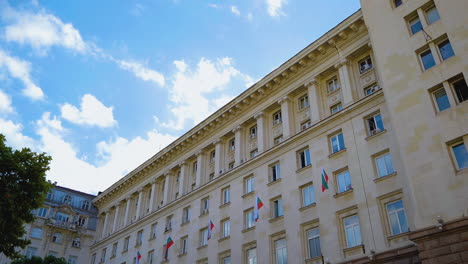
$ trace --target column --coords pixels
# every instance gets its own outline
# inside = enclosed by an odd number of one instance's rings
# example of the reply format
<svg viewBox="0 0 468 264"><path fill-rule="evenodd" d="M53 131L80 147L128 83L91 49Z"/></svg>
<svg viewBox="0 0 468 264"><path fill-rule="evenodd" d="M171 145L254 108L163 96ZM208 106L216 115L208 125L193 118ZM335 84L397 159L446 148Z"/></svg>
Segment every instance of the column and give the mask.
<svg viewBox="0 0 468 264"><path fill-rule="evenodd" d="M117 229L117 223L119 215L120 202L119 204L118 202L116 206L115 207L114 213L115 212L113 223L112 232L112 233L116 231Z"/></svg>
<svg viewBox="0 0 468 264"><path fill-rule="evenodd" d="M266 125L265 124L265 116L264 112L259 112L253 117L256 119L257 123L257 149L259 153L262 153L266 148L266 137L265 130L264 130Z"/></svg>
<svg viewBox="0 0 468 264"><path fill-rule="evenodd" d="M215 177L217 177L220 175L220 171L224 168L222 168L222 163L224 152L223 150L224 142L221 138L215 141L215 160L214 169Z"/></svg>
<svg viewBox="0 0 468 264"><path fill-rule="evenodd" d="M305 83L305 85L308 89L309 105L310 113L310 120L312 124L320 120L319 107L318 92L317 94L318 87L318 83L316 79L312 78Z"/></svg>
<svg viewBox="0 0 468 264"><path fill-rule="evenodd" d="M168 172L165 177L165 181L163 195L163 204L166 205L169 201L169 187L170 175Z"/></svg>
<svg viewBox="0 0 468 264"><path fill-rule="evenodd" d="M293 135L292 129L291 125L293 120L292 119L292 113L290 110L290 99L287 95L278 101L278 102L281 106L282 121L282 125L283 139L286 139Z"/></svg>
<svg viewBox="0 0 468 264"><path fill-rule="evenodd" d="M233 129L233 131L235 135L235 152L234 156L235 160L235 166L236 166L240 165L243 158L242 156L243 152L242 147L244 142L243 141L242 137L243 127L240 125Z"/></svg>
<svg viewBox="0 0 468 264"><path fill-rule="evenodd" d="M102 233L102 237L105 237L107 233L107 229L108 217L109 213L108 212L104 212L104 221Z"/></svg>
<svg viewBox="0 0 468 264"><path fill-rule="evenodd" d="M344 59L334 66L336 67L334 68L338 69L343 100L342 104L343 106L344 107L348 105L353 102L352 91L350 76L349 77L348 60Z"/></svg>
<svg viewBox="0 0 468 264"><path fill-rule="evenodd" d="M184 160L180 165L180 173L179 184L179 188L178 193L179 191L179 197L183 196L186 192L185 184L187 175L188 175L188 166L186 162Z"/></svg>
<svg viewBox="0 0 468 264"><path fill-rule="evenodd" d="M125 212L124 221L123 225L126 226L128 222L129 211L130 209L131 198L129 197L127 198L126 199L126 207Z"/></svg>
<svg viewBox="0 0 468 264"><path fill-rule="evenodd" d="M139 211L141 211L141 207L143 191L141 188L138 192L138 196L136 212L135 217L136 215L136 219L137 221L140 217L141 212Z"/></svg>
<svg viewBox="0 0 468 264"><path fill-rule="evenodd" d="M155 197L156 195L155 196L156 190L156 180L155 179L152 183L151 181L151 192L149 204L149 212L152 212L154 208Z"/></svg>
<svg viewBox="0 0 468 264"><path fill-rule="evenodd" d="M199 187L202 183L202 174L204 170L204 154L206 154L202 151L199 151L197 154L197 166L196 177L195 181L196 187Z"/></svg>

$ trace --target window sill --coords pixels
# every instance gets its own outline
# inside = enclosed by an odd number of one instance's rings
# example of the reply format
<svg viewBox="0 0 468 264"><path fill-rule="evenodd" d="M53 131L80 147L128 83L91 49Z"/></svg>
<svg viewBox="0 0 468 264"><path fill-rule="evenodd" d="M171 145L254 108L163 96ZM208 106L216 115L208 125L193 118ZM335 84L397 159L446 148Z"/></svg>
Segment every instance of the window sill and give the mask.
<svg viewBox="0 0 468 264"><path fill-rule="evenodd" d="M223 208L229 206L230 204L230 202L226 202L228 203L225 203L219 206L219 208Z"/></svg>
<svg viewBox="0 0 468 264"><path fill-rule="evenodd" d="M352 188L349 189L343 192L337 193L332 197L336 198L347 195L347 194L352 193L354 189Z"/></svg>
<svg viewBox="0 0 468 264"><path fill-rule="evenodd" d="M182 253L178 255L179 259L181 257L183 257L187 255L187 252L183 253Z"/></svg>
<svg viewBox="0 0 468 264"><path fill-rule="evenodd" d="M306 259L305 262L306 264L317 263L322 263L323 259L323 256L317 256L317 257ZM316 261L321 261L319 262Z"/></svg>
<svg viewBox="0 0 468 264"><path fill-rule="evenodd" d="M280 178L274 181L270 181L272 182L267 183L267 186L271 186L276 183L281 182L282 178Z"/></svg>
<svg viewBox="0 0 468 264"><path fill-rule="evenodd" d="M230 236L226 236L226 237L221 238L217 241L220 242L230 239Z"/></svg>
<svg viewBox="0 0 468 264"><path fill-rule="evenodd" d="M270 219L269 222L270 223L278 221L284 218L284 215L280 216Z"/></svg>
<svg viewBox="0 0 468 264"><path fill-rule="evenodd" d="M252 192L246 193L243 195L242 194L242 198L245 198L254 194L254 191L250 191Z"/></svg>
<svg viewBox="0 0 468 264"><path fill-rule="evenodd" d="M388 241L404 237L407 237L411 232L409 231L407 232L401 233L397 235L392 235L387 237L387 239Z"/></svg>
<svg viewBox="0 0 468 264"><path fill-rule="evenodd" d="M312 164L310 164L308 165L303 167L296 170L296 173L300 173L301 172L308 169L308 168L312 167Z"/></svg>
<svg viewBox="0 0 468 264"><path fill-rule="evenodd" d="M255 226L245 229L242 230L242 233L245 233L255 229Z"/></svg>
<svg viewBox="0 0 468 264"><path fill-rule="evenodd" d="M207 243L206 245L203 245L197 248L197 250L200 250L208 247Z"/></svg>
<svg viewBox="0 0 468 264"><path fill-rule="evenodd" d="M309 205L305 206L299 208L300 211L303 211L316 206L316 202L313 203Z"/></svg>
<svg viewBox="0 0 468 264"><path fill-rule="evenodd" d="M332 153L328 155L328 158L333 158L345 152L346 152L347 149L345 148L338 151L333 153Z"/></svg>
<svg viewBox="0 0 468 264"><path fill-rule="evenodd" d="M387 130L385 129L373 135L370 135L364 139L367 141L368 141L374 138L379 136L380 135L385 134Z"/></svg>
<svg viewBox="0 0 468 264"><path fill-rule="evenodd" d="M373 180L376 183L392 177L398 174L396 173L398 172L393 172L393 173L377 178Z"/></svg>

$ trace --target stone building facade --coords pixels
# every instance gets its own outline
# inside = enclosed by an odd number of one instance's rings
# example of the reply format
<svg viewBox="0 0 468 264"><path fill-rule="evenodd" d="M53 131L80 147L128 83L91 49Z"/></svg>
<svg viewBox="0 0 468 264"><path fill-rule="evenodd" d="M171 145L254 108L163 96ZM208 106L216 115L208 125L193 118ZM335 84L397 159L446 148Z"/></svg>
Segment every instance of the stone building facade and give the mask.
<svg viewBox="0 0 468 264"><path fill-rule="evenodd" d="M464 13L468 8L466 0L361 0L362 9L353 14L167 147L114 184L93 200L99 211L98 230L95 243L91 246L90 263L134 263L137 251L143 256L139 263L237 263L459 263L468 262L468 154L468 89L466 81L468 74L468 18ZM257 198L263 202L258 221L254 221ZM165 245L169 236L175 242L166 255ZM324 174L329 175L328 189L322 191ZM209 221L215 224L209 241Z"/></svg>

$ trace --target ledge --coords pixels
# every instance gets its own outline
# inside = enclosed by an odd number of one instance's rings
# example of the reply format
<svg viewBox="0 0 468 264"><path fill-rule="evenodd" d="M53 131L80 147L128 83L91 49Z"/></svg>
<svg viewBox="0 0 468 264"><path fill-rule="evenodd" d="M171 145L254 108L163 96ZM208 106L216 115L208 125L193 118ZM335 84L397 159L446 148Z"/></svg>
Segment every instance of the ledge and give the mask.
<svg viewBox="0 0 468 264"><path fill-rule="evenodd" d="M398 174L396 173L398 172L394 172L392 173L382 177L377 178L373 180L376 183L392 177Z"/></svg>
<svg viewBox="0 0 468 264"><path fill-rule="evenodd" d="M230 236L226 236L226 237L221 238L217 241L220 242L230 239Z"/></svg>
<svg viewBox="0 0 468 264"><path fill-rule="evenodd" d="M340 193L337 193L332 197L336 198L346 195L350 193L353 193L353 189L354 190L351 186L351 188L345 191Z"/></svg>
<svg viewBox="0 0 468 264"><path fill-rule="evenodd" d="M242 233L245 233L255 229L255 226L245 229L242 230Z"/></svg>
<svg viewBox="0 0 468 264"><path fill-rule="evenodd" d="M342 149L336 152L332 153L328 155L328 158L333 158L345 152L346 152L347 148L343 148L345 149Z"/></svg>
<svg viewBox="0 0 468 264"><path fill-rule="evenodd" d="M308 169L312 167L312 164L310 164L306 166L298 169L297 168L296 173L299 173Z"/></svg>
<svg viewBox="0 0 468 264"><path fill-rule="evenodd" d="M242 198L245 198L254 194L254 191L252 191L248 193L242 195Z"/></svg>
<svg viewBox="0 0 468 264"><path fill-rule="evenodd" d="M228 206L232 203L230 202L226 202L228 203L225 203L219 206L219 208L223 208Z"/></svg>
<svg viewBox="0 0 468 264"><path fill-rule="evenodd" d="M305 206L299 208L300 211L303 211L316 206L316 202L313 203L309 205Z"/></svg>
<svg viewBox="0 0 468 264"><path fill-rule="evenodd" d="M385 129L373 135L368 136L364 139L367 141L368 141L374 138L379 136L380 135L384 134L388 131Z"/></svg>
<svg viewBox="0 0 468 264"><path fill-rule="evenodd" d="M267 183L267 186L271 186L275 184L276 183L281 182L282 178L280 178L274 181L270 181L272 182Z"/></svg>
<svg viewBox="0 0 468 264"><path fill-rule="evenodd" d="M278 221L284 218L284 215L280 216L270 219L269 222L270 223Z"/></svg>

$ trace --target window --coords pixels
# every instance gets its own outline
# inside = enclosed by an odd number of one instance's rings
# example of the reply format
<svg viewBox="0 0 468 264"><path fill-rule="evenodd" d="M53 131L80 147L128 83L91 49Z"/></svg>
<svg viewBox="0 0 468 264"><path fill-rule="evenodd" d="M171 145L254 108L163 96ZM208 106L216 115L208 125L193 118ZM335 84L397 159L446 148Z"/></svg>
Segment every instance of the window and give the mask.
<svg viewBox="0 0 468 264"><path fill-rule="evenodd" d="M305 95L303 96L298 99L299 110L305 109L305 108L309 107L309 100L308 95Z"/></svg>
<svg viewBox="0 0 468 264"><path fill-rule="evenodd" d="M397 7L401 5L402 5L402 0L394 0L393 2L395 7Z"/></svg>
<svg viewBox="0 0 468 264"><path fill-rule="evenodd" d="M250 193L254 191L254 180L253 176L250 176L244 179L244 186L245 194Z"/></svg>
<svg viewBox="0 0 468 264"><path fill-rule="evenodd" d="M77 225L80 226L85 226L86 222L86 218L82 216L79 216L77 221Z"/></svg>
<svg viewBox="0 0 468 264"><path fill-rule="evenodd" d="M459 142L451 146L451 148L455 159L454 159L458 170L468 168L468 153L465 146L464 142Z"/></svg>
<svg viewBox="0 0 468 264"><path fill-rule="evenodd" d="M270 171L270 182L273 182L280 179L281 178L280 171L280 164L278 163L275 164L269 167Z"/></svg>
<svg viewBox="0 0 468 264"><path fill-rule="evenodd" d="M208 230L209 229L205 228L201 230L200 231L200 246L202 247L207 245L208 239Z"/></svg>
<svg viewBox="0 0 468 264"><path fill-rule="evenodd" d="M148 252L148 259L147 257L148 261L148 264L153 264L154 262L154 250L152 250Z"/></svg>
<svg viewBox="0 0 468 264"><path fill-rule="evenodd" d="M468 100L468 87L465 80L466 79L460 79L451 83L452 86L455 92L458 103Z"/></svg>
<svg viewBox="0 0 468 264"><path fill-rule="evenodd" d="M340 133L334 135L330 137L331 151L333 153L335 153L345 149L344 139L343 137L343 133L340 132Z"/></svg>
<svg viewBox="0 0 468 264"><path fill-rule="evenodd" d="M182 220L182 224L184 224L190 222L190 206L183 208Z"/></svg>
<svg viewBox="0 0 468 264"><path fill-rule="evenodd" d="M233 138L229 140L229 149L230 151L234 151L235 149L235 138Z"/></svg>
<svg viewBox="0 0 468 264"><path fill-rule="evenodd" d="M340 87L340 82L339 84L338 80L336 76L327 81L328 94L329 93L330 93L339 89Z"/></svg>
<svg viewBox="0 0 468 264"><path fill-rule="evenodd" d="M250 139L256 138L257 136L257 126L253 126L251 127L250 127L249 131Z"/></svg>
<svg viewBox="0 0 468 264"><path fill-rule="evenodd" d="M258 149L255 149L251 151L250 154L250 158L253 158L257 156L258 154Z"/></svg>
<svg viewBox="0 0 468 264"><path fill-rule="evenodd" d="M90 206L90 201L88 200L84 200L83 202L82 200L81 209L85 210L89 210Z"/></svg>
<svg viewBox="0 0 468 264"><path fill-rule="evenodd" d="M307 231L307 237L308 247L309 257L311 258L315 258L321 256L320 239L320 232L319 228L314 228Z"/></svg>
<svg viewBox="0 0 468 264"><path fill-rule="evenodd" d="M38 214L36 214L40 217L45 217L47 216L48 208L41 208L38 210Z"/></svg>
<svg viewBox="0 0 468 264"><path fill-rule="evenodd" d="M201 213L199 214L203 215L208 213L209 211L209 197L208 197L201 199Z"/></svg>
<svg viewBox="0 0 468 264"><path fill-rule="evenodd" d="M221 233L222 238L225 238L230 236L230 220L228 219L224 220L221 223L222 231L222 235Z"/></svg>
<svg viewBox="0 0 468 264"><path fill-rule="evenodd" d="M274 242L275 246L275 252L276 264L287 264L287 256L286 239L284 238L277 240Z"/></svg>
<svg viewBox="0 0 468 264"><path fill-rule="evenodd" d="M29 247L28 245L25 256L29 258L33 257L31 256L36 256L37 254L37 248L33 247Z"/></svg>
<svg viewBox="0 0 468 264"><path fill-rule="evenodd" d="M283 216L283 213L282 198L280 197L273 200L272 201L273 213L272 218L275 218Z"/></svg>
<svg viewBox="0 0 468 264"><path fill-rule="evenodd" d="M74 256L70 255L68 259L68 264L76 264L77 262L77 258L78 260L77 256Z"/></svg>
<svg viewBox="0 0 468 264"><path fill-rule="evenodd" d="M412 34L415 34L423 29L422 23L421 22L418 16L416 16L416 17L408 21Z"/></svg>
<svg viewBox="0 0 468 264"><path fill-rule="evenodd" d="M80 237L75 237L72 241L72 247L79 248L81 247L81 241Z"/></svg>
<svg viewBox="0 0 468 264"><path fill-rule="evenodd" d="M409 231L405 212L402 200L397 201L386 204L386 209L391 232L392 235L396 235L407 232Z"/></svg>
<svg viewBox="0 0 468 264"><path fill-rule="evenodd" d="M165 232L172 230L172 215L168 216L166 219L166 223Z"/></svg>
<svg viewBox="0 0 468 264"><path fill-rule="evenodd" d="M436 64L432 53L430 49L428 49L421 53L420 54L421 62L424 70L427 70L431 68Z"/></svg>
<svg viewBox="0 0 468 264"><path fill-rule="evenodd" d="M307 120L301 123L301 131L302 131L312 126L312 122L309 120Z"/></svg>
<svg viewBox="0 0 468 264"><path fill-rule="evenodd" d="M150 239L152 239L156 238L157 234L157 223L153 223L151 226L151 232Z"/></svg>
<svg viewBox="0 0 468 264"><path fill-rule="evenodd" d="M384 129L384 127L381 115L382 114L378 113L372 116L367 118L367 123L369 136L371 136L383 131Z"/></svg>
<svg viewBox="0 0 468 264"><path fill-rule="evenodd" d="M245 211L244 214L245 223L244 224L246 229L253 227L254 227L255 223L254 218L254 209L252 208L250 209Z"/></svg>
<svg viewBox="0 0 468 264"><path fill-rule="evenodd" d="M231 188L227 187L223 189L222 190L222 201L222 205L230 203L230 189Z"/></svg>
<svg viewBox="0 0 468 264"><path fill-rule="evenodd" d="M256 248L251 248L247 250L246 249L246 254L247 264L257 264Z"/></svg>
<svg viewBox="0 0 468 264"><path fill-rule="evenodd" d="M308 148L303 150L302 150L298 152L299 166L299 168L303 168L308 166L311 165L310 156L310 152Z"/></svg>
<svg viewBox="0 0 468 264"><path fill-rule="evenodd" d="M42 229L37 227L33 227L35 228L32 228L30 236L33 238L35 238L40 239L42 236Z"/></svg>
<svg viewBox="0 0 468 264"><path fill-rule="evenodd" d="M425 11L426 15L427 21L429 25L439 20L440 18L440 16L436 7L434 6L431 7Z"/></svg>
<svg viewBox="0 0 468 264"><path fill-rule="evenodd" d="M274 126L282 122L282 116L281 111L278 111L274 113L273 116L273 126Z"/></svg>
<svg viewBox="0 0 468 264"><path fill-rule="evenodd" d="M62 234L59 232L57 232L53 234L52 238L52 242L57 243L61 243L62 241Z"/></svg>
<svg viewBox="0 0 468 264"><path fill-rule="evenodd" d="M352 189L349 171L347 169L346 171L340 172L340 173L336 175L338 193L341 193L349 190Z"/></svg>
<svg viewBox="0 0 468 264"><path fill-rule="evenodd" d="M274 139L274 145L277 145L281 143L283 139L283 136L281 135L275 138Z"/></svg>
<svg viewBox="0 0 468 264"><path fill-rule="evenodd" d="M186 254L188 251L188 236L185 236L180 239L180 252L181 256L182 254Z"/></svg>
<svg viewBox="0 0 468 264"><path fill-rule="evenodd" d="M366 96L370 95L375 92L379 90L380 88L380 87L377 83L373 84L369 86L364 89L364 92Z"/></svg>
<svg viewBox="0 0 468 264"><path fill-rule="evenodd" d="M124 252L128 251L129 245L129 241L130 237L126 237L124 240L123 251Z"/></svg>
<svg viewBox="0 0 468 264"><path fill-rule="evenodd" d="M343 219L344 229L345 230L346 244L348 248L354 247L362 244L360 229L359 220L357 215L352 215L354 216L347 217Z"/></svg>
<svg viewBox="0 0 468 264"><path fill-rule="evenodd" d="M313 186L312 184L308 184L308 185L301 187L302 201L302 206L305 207L311 205L315 203L314 191Z"/></svg>
<svg viewBox="0 0 468 264"><path fill-rule="evenodd" d="M373 67L372 61L370 56L369 56L364 59L360 61L359 62L359 68L360 74L362 74L372 69Z"/></svg>
<svg viewBox="0 0 468 264"><path fill-rule="evenodd" d="M63 199L63 203L67 204L71 204L72 202L72 198L71 196L67 194L68 195L65 195Z"/></svg>
<svg viewBox="0 0 468 264"><path fill-rule="evenodd" d="M438 47L442 60L445 60L455 55L453 49L449 40L447 39L438 44Z"/></svg>
<svg viewBox="0 0 468 264"><path fill-rule="evenodd" d="M342 110L343 108L341 103L339 103L331 107L330 108L331 114L334 114Z"/></svg>
<svg viewBox="0 0 468 264"><path fill-rule="evenodd" d="M214 150L210 152L210 162L214 162L216 154Z"/></svg>
<svg viewBox="0 0 468 264"><path fill-rule="evenodd" d="M438 89L432 93L435 103L439 112L440 112L446 109L450 108L450 105L448 97L444 88L443 87L439 89Z"/></svg>
<svg viewBox="0 0 468 264"><path fill-rule="evenodd" d="M117 242L113 244L111 253L111 257L115 257L117 254L118 243Z"/></svg>
<svg viewBox="0 0 468 264"><path fill-rule="evenodd" d="M142 244L143 230L141 230L137 232L136 243L136 245L140 245Z"/></svg>
<svg viewBox="0 0 468 264"><path fill-rule="evenodd" d="M395 172L393 166L391 157L390 153L385 153L387 154L384 154L375 158L375 162L378 174L379 177L383 177L391 174Z"/></svg>

